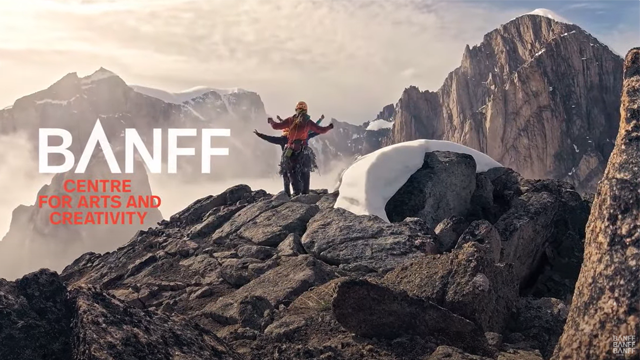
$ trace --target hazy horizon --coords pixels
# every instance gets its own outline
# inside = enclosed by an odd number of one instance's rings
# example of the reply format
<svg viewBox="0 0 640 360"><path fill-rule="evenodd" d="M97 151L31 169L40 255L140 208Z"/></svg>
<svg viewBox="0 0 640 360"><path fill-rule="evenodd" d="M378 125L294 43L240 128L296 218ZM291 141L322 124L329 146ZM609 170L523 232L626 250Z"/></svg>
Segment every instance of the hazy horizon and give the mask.
<svg viewBox="0 0 640 360"><path fill-rule="evenodd" d="M637 43L640 33L640 3L636 1L516 1L360 0L309 1L301 0L248 1L216 0L205 2L193 0L36 0L24 1L0 0L0 77L4 85L0 90L0 109L10 105L17 99L48 87L67 73L89 74L102 67L113 71L129 84L145 86L175 92L199 86L218 88L243 88L260 94L269 114L289 114L297 100L307 100L311 113L354 123L372 120L382 107L398 100L404 88L414 85L424 90L437 90L449 72L459 66L465 45L473 46L482 40L483 35L516 17L539 8L547 8L577 24L622 55Z"/></svg>

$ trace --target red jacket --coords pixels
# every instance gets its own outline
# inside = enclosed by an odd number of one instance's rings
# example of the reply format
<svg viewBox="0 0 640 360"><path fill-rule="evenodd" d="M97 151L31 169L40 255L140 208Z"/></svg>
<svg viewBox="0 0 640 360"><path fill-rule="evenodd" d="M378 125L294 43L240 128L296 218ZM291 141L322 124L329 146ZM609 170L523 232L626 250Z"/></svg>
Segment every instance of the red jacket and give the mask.
<svg viewBox="0 0 640 360"><path fill-rule="evenodd" d="M327 132L333 127L329 126L325 127L318 125L305 114L300 118L296 115L290 117L279 123L275 122L271 123L272 129L279 130L289 129L288 138L288 144L291 145L296 140L307 141L309 132L312 131L322 135Z"/></svg>

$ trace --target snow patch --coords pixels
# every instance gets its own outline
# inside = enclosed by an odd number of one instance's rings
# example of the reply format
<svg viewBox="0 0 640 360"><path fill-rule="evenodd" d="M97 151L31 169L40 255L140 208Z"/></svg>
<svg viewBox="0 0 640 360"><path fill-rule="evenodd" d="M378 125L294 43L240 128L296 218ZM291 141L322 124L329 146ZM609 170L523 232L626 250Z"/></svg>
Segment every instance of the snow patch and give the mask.
<svg viewBox="0 0 640 360"><path fill-rule="evenodd" d="M542 54L546 51L546 49L542 49L542 50L536 53L535 56L536 57Z"/></svg>
<svg viewBox="0 0 640 360"><path fill-rule="evenodd" d="M523 15L536 15L546 17L554 20L560 22L568 24L573 24L565 18L559 15L551 10L542 8L538 8L533 11Z"/></svg>
<svg viewBox="0 0 640 360"><path fill-rule="evenodd" d="M471 148L453 142L437 140L415 140L389 146L359 158L343 173L339 188L339 196L333 208L341 208L358 215L375 215L388 222L385 207L389 200L423 164L425 153L435 151L448 151L468 154L474 157L477 165L477 172L483 172L502 165L487 155Z"/></svg>
<svg viewBox="0 0 640 360"><path fill-rule="evenodd" d="M117 77L117 75L110 71L103 68L101 68L89 76L81 78L81 82L83 85L87 85L93 82L113 77Z"/></svg>
<svg viewBox="0 0 640 360"><path fill-rule="evenodd" d="M385 121L387 120L378 119L371 122L366 129L366 131L373 131L392 128L393 124L393 122Z"/></svg>
<svg viewBox="0 0 640 360"><path fill-rule="evenodd" d="M70 102L74 101L74 100L80 96L77 95L72 98L73 99L65 100L57 100L47 99L36 101L36 104L42 104L47 103L61 105L65 105Z"/></svg>
<svg viewBox="0 0 640 360"><path fill-rule="evenodd" d="M240 88L226 89L216 89L211 87L199 86L188 89L178 92L169 92L164 90L136 85L129 85L133 90L139 93L162 100L168 103L181 104L190 101L207 93L212 92L218 93L221 97L224 95L244 93L249 93L249 91Z"/></svg>
<svg viewBox="0 0 640 360"><path fill-rule="evenodd" d="M579 153L579 151L578 147L574 144L572 144L574 148L575 152Z"/></svg>

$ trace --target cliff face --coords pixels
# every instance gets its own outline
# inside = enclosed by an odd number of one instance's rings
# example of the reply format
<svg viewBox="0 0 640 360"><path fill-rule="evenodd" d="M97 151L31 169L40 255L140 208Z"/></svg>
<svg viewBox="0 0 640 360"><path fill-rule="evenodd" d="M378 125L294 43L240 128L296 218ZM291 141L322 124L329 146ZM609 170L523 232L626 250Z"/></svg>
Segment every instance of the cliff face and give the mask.
<svg viewBox="0 0 640 360"><path fill-rule="evenodd" d="M441 88L437 92L421 91L412 86L405 90L396 107L393 130L385 145L422 138L450 140L483 151L506 166L514 168L526 177L564 179L573 183L581 190L592 190L601 176L612 148L618 125L614 120L619 117L622 59L597 40L576 25L561 23L546 17L535 15L526 15L517 18L486 35L480 45L465 49L461 66L449 74Z"/></svg>
<svg viewBox="0 0 640 360"><path fill-rule="evenodd" d="M566 326L553 359L611 359L621 357L637 359L640 354L638 339L640 335L640 293L639 289L640 267L640 209L639 205L640 171L640 48L634 48L626 55L621 111L620 130L603 179L599 186L587 226L584 261ZM626 346L614 346L615 342L625 342Z"/></svg>

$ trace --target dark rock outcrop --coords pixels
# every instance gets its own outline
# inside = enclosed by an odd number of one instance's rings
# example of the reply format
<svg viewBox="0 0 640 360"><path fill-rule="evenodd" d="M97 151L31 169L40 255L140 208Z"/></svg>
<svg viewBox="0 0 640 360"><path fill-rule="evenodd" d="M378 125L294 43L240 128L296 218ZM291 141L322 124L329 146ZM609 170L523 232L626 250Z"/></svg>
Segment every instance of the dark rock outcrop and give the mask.
<svg viewBox="0 0 640 360"><path fill-rule="evenodd" d="M457 153L436 151L426 153L423 166L410 177L407 181L386 204L385 211L390 221L395 222L401 221L408 217L418 217L423 219L431 228L435 228L439 222L452 215L465 216L469 213L471 198L475 189L475 183L476 163L471 155Z"/></svg>
<svg viewBox="0 0 640 360"><path fill-rule="evenodd" d="M634 358L640 357L640 306L640 226L638 220L640 216L640 195L638 191L640 181L640 48L633 48L627 55L625 60L620 127L620 131L603 179L598 187L587 227L584 262L580 274L565 328L552 359L612 359L619 356ZM613 346L617 336L620 342L630 341L626 355L620 352L625 348Z"/></svg>

